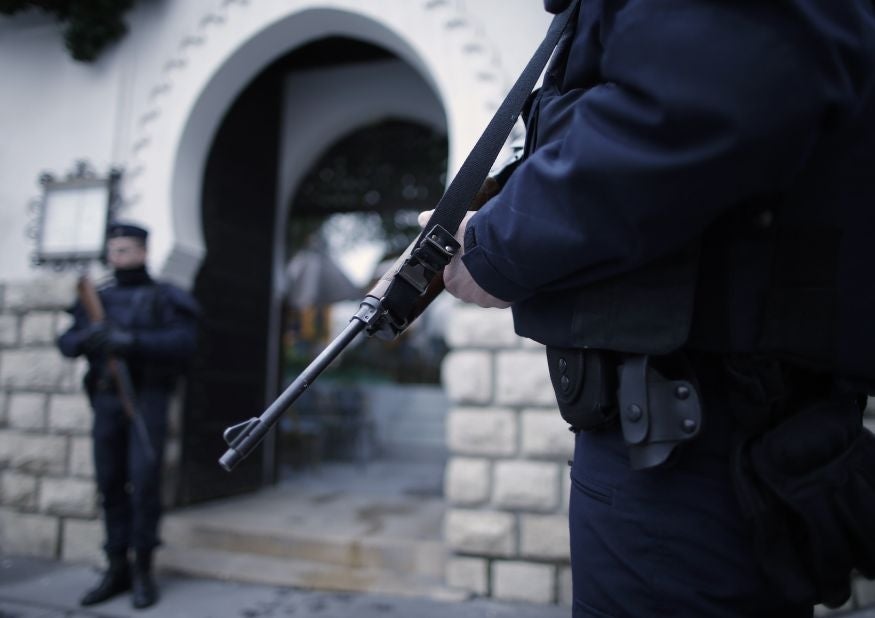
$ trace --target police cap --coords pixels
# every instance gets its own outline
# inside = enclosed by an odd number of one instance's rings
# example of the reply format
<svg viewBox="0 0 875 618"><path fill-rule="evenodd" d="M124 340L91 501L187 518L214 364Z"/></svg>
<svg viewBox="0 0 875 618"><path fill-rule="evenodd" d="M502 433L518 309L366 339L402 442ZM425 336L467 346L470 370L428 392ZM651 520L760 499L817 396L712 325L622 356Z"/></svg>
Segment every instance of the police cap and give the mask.
<svg viewBox="0 0 875 618"><path fill-rule="evenodd" d="M108 238L130 237L137 238L145 242L148 236L148 231L144 228L136 224L117 221L109 224L107 235Z"/></svg>

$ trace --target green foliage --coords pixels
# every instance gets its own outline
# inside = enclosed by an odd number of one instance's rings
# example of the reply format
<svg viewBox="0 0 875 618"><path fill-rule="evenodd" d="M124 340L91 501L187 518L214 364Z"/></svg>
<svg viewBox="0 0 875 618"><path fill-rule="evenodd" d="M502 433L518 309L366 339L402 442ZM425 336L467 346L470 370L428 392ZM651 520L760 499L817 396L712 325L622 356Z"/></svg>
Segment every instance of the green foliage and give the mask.
<svg viewBox="0 0 875 618"><path fill-rule="evenodd" d="M76 60L86 62L94 61L106 46L122 38L128 29L122 17L133 5L135 0L0 0L0 14L12 15L30 9L37 9L54 16L65 26L63 33L65 44L71 55Z"/></svg>

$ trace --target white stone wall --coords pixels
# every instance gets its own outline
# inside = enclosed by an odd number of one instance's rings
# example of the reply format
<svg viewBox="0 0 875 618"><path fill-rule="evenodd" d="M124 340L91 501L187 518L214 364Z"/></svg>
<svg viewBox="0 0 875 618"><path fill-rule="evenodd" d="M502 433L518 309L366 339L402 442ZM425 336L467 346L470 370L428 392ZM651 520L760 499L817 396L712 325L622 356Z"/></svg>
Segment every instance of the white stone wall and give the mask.
<svg viewBox="0 0 875 618"><path fill-rule="evenodd" d="M69 326L70 319L64 308L70 305L75 295L75 279L66 275L54 275L28 281L0 284L0 553L93 562L101 560L102 526L99 519L90 436L92 413L80 384L87 366L83 359L71 360L62 357L55 346L55 338ZM178 433L168 442L166 466L172 469L178 466ZM169 502L175 488L165 482L165 502ZM165 473L166 480L176 476Z"/></svg>
<svg viewBox="0 0 875 618"><path fill-rule="evenodd" d="M447 583L479 595L539 603L571 603L567 514L568 504L567 463L573 452L573 437L556 409L542 346L515 336L510 311L457 306L447 330L451 350L443 364L443 382L452 405L447 421L447 446L451 456L445 473L445 490L448 506L445 522L445 540L453 555L447 564Z"/></svg>

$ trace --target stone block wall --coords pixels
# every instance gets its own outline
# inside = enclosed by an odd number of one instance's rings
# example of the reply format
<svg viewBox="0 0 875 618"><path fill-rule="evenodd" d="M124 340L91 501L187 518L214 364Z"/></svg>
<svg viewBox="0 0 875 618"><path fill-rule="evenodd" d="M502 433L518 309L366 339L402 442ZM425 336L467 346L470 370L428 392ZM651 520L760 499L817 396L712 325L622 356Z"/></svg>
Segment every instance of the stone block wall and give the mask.
<svg viewBox="0 0 875 618"><path fill-rule="evenodd" d="M70 325L70 317L64 310L75 298L75 276L60 274L23 282L0 283L0 554L26 555L75 561L97 562L101 559L102 525L98 517L98 499L95 485L90 432L93 415L80 385L88 364L82 359L64 359L55 347L55 338ZM166 465L175 467L179 449L175 436L168 444ZM173 495L173 486L165 486L167 498Z"/></svg>
<svg viewBox="0 0 875 618"><path fill-rule="evenodd" d="M515 336L510 312L461 306L455 308L447 331L450 350L443 364L443 383L452 404L447 423L447 446L450 455L445 474L445 496L448 501L444 536L451 554L445 578L448 584L481 595L540 603L571 604L571 585L567 519L570 484L567 461L573 456L573 437L557 411L542 346ZM855 580L852 599L838 611L819 606L817 617L871 605L875 599L875 581ZM865 425L875 432L875 401L871 399Z"/></svg>
<svg viewBox="0 0 875 618"><path fill-rule="evenodd" d="M573 452L573 437L556 409L542 346L514 335L511 312L462 306L455 308L447 331L450 350L442 366L443 383L452 405L447 418L447 447L450 455L445 474L445 493L448 504L445 520L445 540L452 555L447 564L446 580L449 585L500 599L570 604L571 594L567 516L569 488L568 462Z"/></svg>

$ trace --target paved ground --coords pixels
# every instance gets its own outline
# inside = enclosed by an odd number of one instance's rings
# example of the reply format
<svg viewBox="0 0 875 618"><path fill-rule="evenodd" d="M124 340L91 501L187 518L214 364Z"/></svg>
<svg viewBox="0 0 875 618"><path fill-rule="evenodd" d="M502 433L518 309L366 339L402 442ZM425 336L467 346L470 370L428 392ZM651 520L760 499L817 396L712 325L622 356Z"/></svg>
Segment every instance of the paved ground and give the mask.
<svg viewBox="0 0 875 618"><path fill-rule="evenodd" d="M146 610L132 610L128 596L123 596L93 608L83 609L78 606L78 599L83 590L96 582L98 574L94 568L39 559L3 556L0 560L0 618L348 618L570 618L570 608L501 602L482 599L448 602L377 595L324 592L214 580L179 577L163 574L158 577L163 597L159 604ZM829 618L875 618L875 606L869 609L831 614Z"/></svg>
<svg viewBox="0 0 875 618"><path fill-rule="evenodd" d="M52 561L13 557L0 557L0 618L130 618L134 617L189 618L511 618L569 618L569 608L496 602L482 599L457 602L446 602L365 594L326 593L288 588L162 575L158 578L162 593L161 603L147 610L132 610L128 596L119 597L95 608L81 609L77 601L83 590L97 582L97 571L91 567L63 564Z"/></svg>
<svg viewBox="0 0 875 618"><path fill-rule="evenodd" d="M90 566L64 564L54 561L0 555L0 618L400 618L570 618L570 608L564 607L505 603L482 599L451 602L416 596L395 597L386 594L321 592L291 587L172 575L165 571L158 571L162 602L147 610L133 610L126 595L86 611L77 604L82 593L98 581L98 571ZM302 476L288 485L250 496L167 514L169 518L184 519L196 511L198 521L234 523L241 512L263 529L300 529L314 534L319 530L367 528L359 533L374 535L375 520L369 516L364 522L349 519L349 514L362 511L360 492L366 489L374 503L406 495L431 495L431 489L439 488L441 476L426 466L403 466L404 473L387 474L387 469L375 464L354 473L325 465L317 476ZM429 522L440 521L429 511L421 518L380 518L380 533L400 538L423 537ZM831 614L829 618L875 618L875 606L865 610ZM293 499L282 492L296 492ZM313 492L313 501L305 498Z"/></svg>

